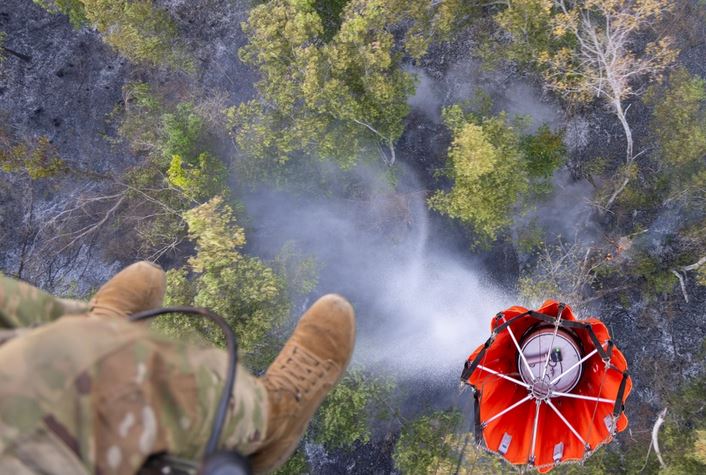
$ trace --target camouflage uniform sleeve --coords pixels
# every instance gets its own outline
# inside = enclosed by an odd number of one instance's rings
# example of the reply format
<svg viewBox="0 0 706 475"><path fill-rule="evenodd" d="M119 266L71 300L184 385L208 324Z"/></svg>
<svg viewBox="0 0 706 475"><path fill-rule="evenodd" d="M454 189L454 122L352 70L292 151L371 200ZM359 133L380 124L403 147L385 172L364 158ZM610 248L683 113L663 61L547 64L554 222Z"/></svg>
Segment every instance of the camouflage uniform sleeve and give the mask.
<svg viewBox="0 0 706 475"><path fill-rule="evenodd" d="M0 329L15 329L34 326L50 322L65 314L76 314L88 311L88 305L81 302L56 298L49 294L24 282L13 279L0 274Z"/></svg>

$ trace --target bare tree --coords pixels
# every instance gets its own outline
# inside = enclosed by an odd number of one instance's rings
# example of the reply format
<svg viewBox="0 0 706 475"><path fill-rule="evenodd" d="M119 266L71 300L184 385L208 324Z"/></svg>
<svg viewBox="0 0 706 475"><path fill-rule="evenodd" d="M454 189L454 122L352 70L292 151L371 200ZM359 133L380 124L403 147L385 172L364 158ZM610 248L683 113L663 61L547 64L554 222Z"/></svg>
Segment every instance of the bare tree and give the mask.
<svg viewBox="0 0 706 475"><path fill-rule="evenodd" d="M671 269L672 274L676 276L679 281L682 294L686 303L689 303L689 299L688 294L686 288L686 278L687 272L697 270L706 263L706 256L702 257L696 262L690 265L680 267Z"/></svg>
<svg viewBox="0 0 706 475"><path fill-rule="evenodd" d="M546 77L550 88L569 98L583 100L593 97L602 98L621 123L626 140L625 171L618 186L603 207L608 210L631 179L630 167L639 154L635 155L632 132L627 116L628 108L624 104L628 98L642 94L642 88L635 87L639 79L659 78L668 65L674 61L676 54L669 37L661 37L638 48L641 32L664 16L671 6L669 0L555 0L555 5L559 13L553 17L554 35L561 37L568 35L575 40L577 47L573 49L565 47L554 53L548 53L541 59L547 67Z"/></svg>
<svg viewBox="0 0 706 475"><path fill-rule="evenodd" d="M175 251L186 237L181 214L185 206L197 204L180 190L171 186L166 179L160 180L155 184L136 186L117 178L105 177L76 186L71 194L34 210L31 217L33 226L29 239L22 246L21 253L23 270L31 280L50 284L61 281L64 276L75 273L94 252L98 251L116 258L143 258L154 261L167 253Z"/></svg>
<svg viewBox="0 0 706 475"><path fill-rule="evenodd" d="M578 235L571 241L561 238L552 244L542 244L533 268L519 279L520 294L532 305L538 305L548 298L554 298L569 304L580 313L590 312L590 304L607 296L631 288L630 284L614 286L609 288L596 289L599 268L621 258L621 254L628 248L627 237L622 238L615 242L608 240L602 244L596 243L591 245L581 242Z"/></svg>
<svg viewBox="0 0 706 475"><path fill-rule="evenodd" d="M538 304L549 296L571 304L574 308L590 294L594 283L596 279L595 270L603 261L597 257L593 248L585 246L577 240L573 242L561 240L553 245L543 244L535 267L532 272L520 278L520 293L533 304Z"/></svg>

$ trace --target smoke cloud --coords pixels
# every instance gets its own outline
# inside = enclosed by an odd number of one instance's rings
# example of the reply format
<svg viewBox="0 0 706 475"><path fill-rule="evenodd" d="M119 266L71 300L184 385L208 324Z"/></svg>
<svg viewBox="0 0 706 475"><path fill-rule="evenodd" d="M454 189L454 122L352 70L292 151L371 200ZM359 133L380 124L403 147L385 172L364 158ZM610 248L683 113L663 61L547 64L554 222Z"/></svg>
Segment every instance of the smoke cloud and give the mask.
<svg viewBox="0 0 706 475"><path fill-rule="evenodd" d="M460 371L463 362L478 344L487 338L489 331L489 317L512 304L514 299L485 279L466 244L450 240L443 230L431 225L423 193L412 172L400 165L396 190L383 178L384 170L365 164L345 173L354 176L362 199L356 200L299 194L290 190L260 189L244 197L249 216L256 225L249 233L258 255L273 255L285 242L293 242L300 250L315 257L320 266L320 293L339 292L351 300L357 312L359 324L357 346L354 360L371 369L405 378L422 378L429 381Z"/></svg>
<svg viewBox="0 0 706 475"><path fill-rule="evenodd" d="M506 112L511 119L520 116L532 119L527 132L534 133L541 125L546 124L553 130L562 129L566 124L565 115L558 103L547 101L540 88L526 81L513 79L502 70L484 70L478 60L463 58L450 66L441 80L435 80L421 68L409 66L407 70L416 76L416 92L407 100L410 106L421 111L433 122L441 122L441 108L460 103L478 101L479 92L486 94L491 101L493 113Z"/></svg>

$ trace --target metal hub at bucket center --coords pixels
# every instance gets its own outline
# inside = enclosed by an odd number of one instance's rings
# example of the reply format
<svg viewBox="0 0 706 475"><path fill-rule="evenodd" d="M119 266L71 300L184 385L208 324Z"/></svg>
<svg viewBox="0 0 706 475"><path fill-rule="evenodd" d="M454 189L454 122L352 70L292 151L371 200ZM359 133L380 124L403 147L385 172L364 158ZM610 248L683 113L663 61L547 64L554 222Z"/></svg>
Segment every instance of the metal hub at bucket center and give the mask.
<svg viewBox="0 0 706 475"><path fill-rule="evenodd" d="M536 331L524 338L521 346L522 354L518 356L518 366L521 378L530 388L530 395L536 400L545 400L570 391L575 387L580 378L582 369L579 363L582 357L580 350L570 334L561 329L556 330L552 327L548 327Z"/></svg>
<svg viewBox="0 0 706 475"><path fill-rule="evenodd" d="M546 400L550 398L552 393L552 385L545 381L535 381L530 388L530 392L533 398L539 400Z"/></svg>

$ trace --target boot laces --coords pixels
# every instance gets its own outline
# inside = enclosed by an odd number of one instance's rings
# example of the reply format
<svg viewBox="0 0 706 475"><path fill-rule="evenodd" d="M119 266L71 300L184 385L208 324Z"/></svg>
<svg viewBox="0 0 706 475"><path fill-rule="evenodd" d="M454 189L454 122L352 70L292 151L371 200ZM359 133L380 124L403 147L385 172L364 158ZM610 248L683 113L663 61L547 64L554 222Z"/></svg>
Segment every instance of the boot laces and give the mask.
<svg viewBox="0 0 706 475"><path fill-rule="evenodd" d="M268 372L267 378L274 388L287 391L293 394L298 402L300 401L303 395L307 395L312 389L325 375L331 367L332 362L328 361L323 361L311 354L306 352L297 346L294 346L289 353L282 360L277 362L276 371Z"/></svg>

